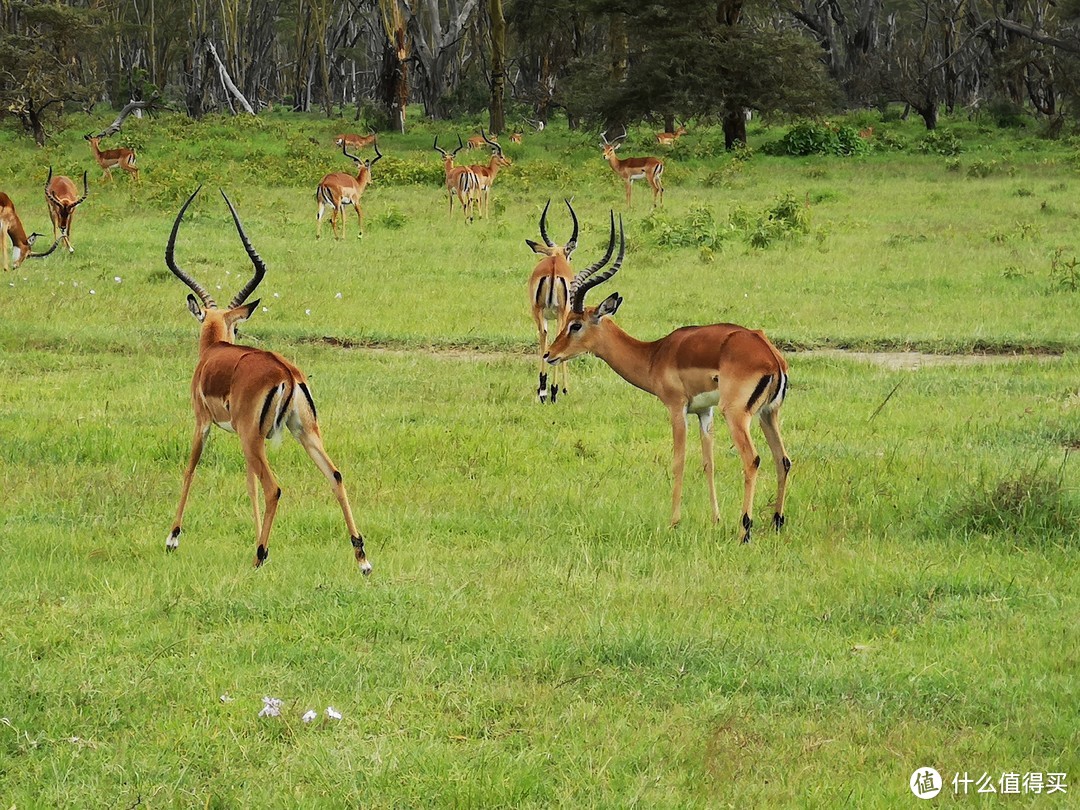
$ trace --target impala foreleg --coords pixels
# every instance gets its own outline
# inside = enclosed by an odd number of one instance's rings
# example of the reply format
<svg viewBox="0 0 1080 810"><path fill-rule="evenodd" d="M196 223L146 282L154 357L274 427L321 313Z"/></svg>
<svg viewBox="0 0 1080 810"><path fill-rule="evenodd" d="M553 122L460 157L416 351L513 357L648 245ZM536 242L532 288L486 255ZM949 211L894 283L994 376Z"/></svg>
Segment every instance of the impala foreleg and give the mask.
<svg viewBox="0 0 1080 810"><path fill-rule="evenodd" d="M172 529L166 540L166 551L172 551L178 548L179 542L179 536L182 530L182 521L191 485L196 468L200 460L210 428L210 422L196 424L189 461L184 475L179 503Z"/></svg>
<svg viewBox="0 0 1080 810"><path fill-rule="evenodd" d="M725 414L733 442L741 458L744 476L744 493L742 517L739 537L742 543L749 543L751 538L753 501L757 475L760 459L755 450L750 433L752 415L748 410L731 407Z"/></svg>
<svg viewBox="0 0 1080 810"><path fill-rule="evenodd" d="M779 532L783 527L785 522L784 509L788 476L790 471L791 462L786 453L781 437L779 427L779 413L778 408L762 408L759 415L762 428L767 440L775 463L777 475L777 490L773 522L774 528Z"/></svg>
<svg viewBox="0 0 1080 810"><path fill-rule="evenodd" d="M713 429L713 412L711 408L699 415L699 422L704 473L706 479L712 513L712 519L714 523L718 523L720 517L715 482L714 444Z"/></svg>
<svg viewBox="0 0 1080 810"><path fill-rule="evenodd" d="M372 568L366 557L363 538L356 526L341 474L325 450L317 424L313 422L307 426L290 424L290 428L318 469L327 477L342 510L357 564L364 575L370 575Z"/></svg>
<svg viewBox="0 0 1080 810"><path fill-rule="evenodd" d="M686 451L687 423L687 412L685 404L681 403L676 406L669 408L673 434L673 459L672 463L673 485L671 523L672 527L676 526L681 518L681 503Z"/></svg>

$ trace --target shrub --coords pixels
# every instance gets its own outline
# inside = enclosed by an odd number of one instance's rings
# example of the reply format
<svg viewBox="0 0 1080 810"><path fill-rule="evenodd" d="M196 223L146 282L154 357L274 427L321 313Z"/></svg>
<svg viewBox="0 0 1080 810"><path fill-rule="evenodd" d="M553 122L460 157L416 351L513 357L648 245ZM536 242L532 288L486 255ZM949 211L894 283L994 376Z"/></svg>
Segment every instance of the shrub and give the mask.
<svg viewBox="0 0 1080 810"><path fill-rule="evenodd" d="M776 155L800 156L821 155L844 156L860 155L869 153L871 148L868 142L860 136L858 130L851 126L841 126L809 121L805 121L794 124L781 139L766 145L763 149L766 153Z"/></svg>
<svg viewBox="0 0 1080 810"><path fill-rule="evenodd" d="M930 130L925 137L917 144L917 150L924 154L935 154L950 157L955 157L963 152L963 143L950 131L943 129Z"/></svg>

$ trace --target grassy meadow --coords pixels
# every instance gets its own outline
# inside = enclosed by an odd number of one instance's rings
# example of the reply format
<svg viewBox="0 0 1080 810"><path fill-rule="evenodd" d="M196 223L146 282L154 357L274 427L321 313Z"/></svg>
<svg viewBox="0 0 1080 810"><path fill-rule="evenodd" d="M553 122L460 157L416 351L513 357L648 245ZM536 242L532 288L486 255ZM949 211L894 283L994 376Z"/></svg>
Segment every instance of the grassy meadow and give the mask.
<svg viewBox="0 0 1080 810"><path fill-rule="evenodd" d="M117 140L137 147L143 183L102 179L81 136L114 116L72 117L44 150L10 129L0 129L0 188L13 198L26 229L51 234L42 188L49 167L74 177L89 169L90 196L75 215L73 255L60 251L0 276L0 802L5 807L915 807L908 777L927 765L943 774L1067 773L1068 793L1010 796L1015 806L1074 807L1080 790L1080 483L1080 140L1048 141L983 122L945 121L955 143L926 142L918 125L861 114L880 147L861 157L782 157L765 154L786 128L753 122L749 151L726 156L718 130L692 130L666 157L664 209L652 211L648 187L636 182L631 210L591 134L555 126L504 148L514 164L497 177L490 219L466 223L448 208L432 137L447 145L475 128L416 121L407 135L382 135L361 240L350 216L345 239L315 238L315 188L322 174L351 167L331 143L350 123L280 113L254 119L129 119ZM731 321L764 329L788 356L792 386L781 419L793 470L783 535L766 530L776 484L763 439L753 544L735 542L742 478L725 430L718 428L717 481L723 522L712 526L692 423L681 526L669 529L671 433L663 407L592 358L571 364L571 392L554 406L536 404L536 342L525 289L544 201L572 196L581 221L577 265L603 254L609 208L624 215L629 247L621 273L602 288L625 296L617 320L635 336L654 339L683 324ZM164 553L192 435L189 388L199 330L162 255L176 210L198 184L206 184L179 232L177 261L225 302L251 273L217 187L227 190L269 269L241 341L283 352L309 374L328 451L341 468L375 573L360 577L331 489L291 437L269 455L284 492L266 567L251 568L255 544L238 441L216 429L196 476L177 553ZM570 235L565 206L552 204L548 231L560 243ZM866 352L921 352L898 363L879 363ZM265 695L282 700L281 717L259 717ZM621 152L655 151L641 129ZM956 803L982 806L995 800L970 794Z"/></svg>

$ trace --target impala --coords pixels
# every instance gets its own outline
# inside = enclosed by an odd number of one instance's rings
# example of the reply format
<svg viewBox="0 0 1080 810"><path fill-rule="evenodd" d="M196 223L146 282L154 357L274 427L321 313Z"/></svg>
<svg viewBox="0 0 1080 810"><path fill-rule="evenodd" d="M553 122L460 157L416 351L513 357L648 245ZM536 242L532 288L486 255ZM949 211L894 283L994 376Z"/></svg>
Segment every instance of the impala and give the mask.
<svg viewBox="0 0 1080 810"><path fill-rule="evenodd" d="M496 141L489 139L484 134L484 139L491 148L492 152L488 165L472 165L468 167L476 176L479 184L478 193L478 199L483 215L487 216L490 210L490 194L491 188L500 169L512 165L511 161L503 155L501 146Z"/></svg>
<svg viewBox="0 0 1080 810"><path fill-rule="evenodd" d="M319 185L315 197L318 203L317 220L317 239L321 237L321 228L325 207L331 206L331 226L336 238L344 238L344 206L351 205L358 215L358 237L362 237L363 223L363 214L360 204L360 199L371 179L371 168L382 156L375 141L374 145L376 157L368 161L349 153L346 146L342 146L343 154L356 162L357 172L355 177L345 172L338 172L325 175ZM341 221L339 233L339 217Z"/></svg>
<svg viewBox="0 0 1080 810"><path fill-rule="evenodd" d="M0 265L5 272L9 269L18 269L27 258L44 258L52 253L59 242L58 237L51 246L45 253L32 253L32 247L41 234L35 233L27 235L12 201L6 193L0 192L0 247L2 254ZM11 245L9 258L9 238Z"/></svg>
<svg viewBox="0 0 1080 810"><path fill-rule="evenodd" d="M454 199L456 195L462 206L466 220L471 219L470 209L475 207L477 191L477 180L475 174L470 171L468 167L453 166L456 155L465 147L458 136L459 147L449 152L437 146L437 135L432 148L441 154L444 160L445 182L450 204L449 213L452 217Z"/></svg>
<svg viewBox="0 0 1080 810"><path fill-rule="evenodd" d="M255 270L253 276L240 290L225 309L220 309L204 287L179 267L174 260L174 248L181 220L200 189L194 192L181 209L173 225L165 256L167 267L195 293L187 296L188 308L201 324L198 360L190 388L195 419L195 431L189 463L184 474L178 511L165 545L168 552L178 548L184 510L194 474L212 424L238 435L246 462L248 492L252 507L258 544L254 565L259 568L267 558L270 533L282 492L266 458L265 442L288 428L329 482L342 509L357 563L366 576L372 569L366 558L363 539L356 527L340 472L325 451L317 421L315 405L303 372L278 353L235 344L237 325L250 317L260 302L244 303L265 276L266 266L246 236L233 205L222 191L242 242ZM256 483L261 485L266 514L261 518Z"/></svg>
<svg viewBox="0 0 1080 810"><path fill-rule="evenodd" d="M136 154L133 149L122 147L103 151L99 149L100 136L88 134L83 137L88 141L95 158L103 170L105 180L111 180L111 169L119 168L130 174L137 183L139 179L139 171L136 165Z"/></svg>
<svg viewBox="0 0 1080 810"><path fill-rule="evenodd" d="M350 147L358 150L371 145L376 141L376 134L373 129L368 135L364 136L353 134L340 134L335 139L335 145L339 147Z"/></svg>
<svg viewBox="0 0 1080 810"><path fill-rule="evenodd" d="M673 464L672 527L679 522L689 414L698 415L702 452L714 523L720 518L715 487L712 426L714 409L719 407L743 464L744 488L740 540L750 542L753 499L760 458L756 453L750 433L751 420L757 414L774 460L778 479L773 525L778 532L784 525L784 501L791 462L785 452L779 429L779 410L785 398L788 384L787 363L763 332L731 324L683 327L656 341L645 342L628 335L611 318L624 300L615 292L595 307L584 307L585 293L617 273L625 248L620 217L620 254L613 267L597 275L593 267L576 274L570 288L571 311L545 359L554 366L586 352L600 358L627 382L658 397L668 410L673 433Z"/></svg>
<svg viewBox="0 0 1080 810"><path fill-rule="evenodd" d="M485 148L485 145L493 143L493 141L497 141L497 137L493 135L491 140L484 133L481 127L481 135L470 137L466 142L470 149L481 149Z"/></svg>
<svg viewBox="0 0 1080 810"><path fill-rule="evenodd" d="M680 123L673 133L668 131L657 133L657 140L660 145L671 146L683 135L687 133L685 125Z"/></svg>
<svg viewBox="0 0 1080 810"><path fill-rule="evenodd" d="M510 136L511 143L520 144L523 142L523 134L520 132L513 132Z"/></svg>
<svg viewBox="0 0 1080 810"><path fill-rule="evenodd" d="M84 201L88 195L87 171L84 171L83 181L84 191L82 197L78 196L77 188L72 180L65 176L53 177L52 167L50 167L49 174L44 187L47 203L54 230L54 239L58 233L70 252L75 252L70 242L71 228L76 207Z"/></svg>
<svg viewBox="0 0 1080 810"><path fill-rule="evenodd" d="M653 205L663 204L663 188L661 182L664 165L662 161L654 157L644 157L620 159L615 155L615 151L620 148L626 136L625 129L624 134L611 143L606 139L606 132L601 134L603 156L608 162L614 172L624 180L625 184L627 208L631 207L631 190L633 180L646 179L653 190Z"/></svg>
<svg viewBox="0 0 1080 810"><path fill-rule="evenodd" d="M569 200L565 200L573 222L573 230L570 240L560 247L550 239L546 230L546 217L550 204L549 199L540 218L540 232L545 245L529 240L525 240L532 251L545 257L537 264L530 277L528 284L531 312L539 337L539 356L540 362L538 396L540 402L550 401L555 404L560 387L556 381L549 390L545 359L548 345L548 321L556 321L556 332L560 331L569 311L569 289L575 275L568 262L577 245L578 231L578 220ZM597 269L607 263L614 248L614 216L612 215L609 245L606 255L591 270ZM562 363L562 394L568 393L567 365Z"/></svg>

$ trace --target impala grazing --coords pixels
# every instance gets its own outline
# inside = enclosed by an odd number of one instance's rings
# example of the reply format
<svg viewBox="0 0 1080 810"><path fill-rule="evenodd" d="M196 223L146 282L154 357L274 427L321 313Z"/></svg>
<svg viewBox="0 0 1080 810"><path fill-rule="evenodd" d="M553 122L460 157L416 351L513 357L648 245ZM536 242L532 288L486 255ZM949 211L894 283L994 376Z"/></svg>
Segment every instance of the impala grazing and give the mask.
<svg viewBox="0 0 1080 810"><path fill-rule="evenodd" d="M552 242L546 231L546 216L550 203L550 199L545 206L540 219L540 232L545 244L541 245L531 240L525 241L533 251L545 257L537 264L530 277L528 284L531 312L539 337L539 353L540 363L538 397L541 403L548 401L554 404L560 391L557 381L548 389L548 376L546 372L546 361L548 349L548 321L556 322L556 334L560 332L570 311L570 287L575 275L569 264L571 256L577 245L578 231L578 220L569 200L565 200L573 222L573 231L570 239L562 247ZM610 260L615 245L614 214L611 218L609 245L606 254L594 265L582 273L591 273L603 266ZM567 364L561 364L562 375L562 394L568 393Z"/></svg>
<svg viewBox="0 0 1080 810"><path fill-rule="evenodd" d="M317 239L321 237L321 226L326 205L331 207L331 227L336 238L344 238L344 212L346 206L351 205L358 215L358 238L363 236L363 214L360 204L360 199L371 179L371 168L382 156L375 141L374 146L376 157L368 161L349 153L346 146L342 147L343 154L356 162L357 172L355 177L345 172L338 172L325 175L319 185L315 197L318 204L317 217ZM341 221L339 234L339 217Z"/></svg>
<svg viewBox="0 0 1080 810"><path fill-rule="evenodd" d="M45 253L32 253L32 247L41 235L35 232L27 235L13 203L6 193L0 192L0 247L3 270L16 269L28 258L44 258L52 253L59 242L59 237ZM9 238L11 247L9 252Z"/></svg>
<svg viewBox="0 0 1080 810"><path fill-rule="evenodd" d="M167 267L195 293L187 296L188 308L201 325L198 361L191 384L192 405L195 417L195 430L190 459L185 472L175 521L165 543L168 552L178 548L184 511L193 477L212 424L239 435L246 463L248 493L251 501L257 536L256 568L267 560L270 534L282 492L266 458L265 442L287 428L294 435L320 471L327 477L340 504L358 565L365 575L372 571L364 551L364 541L355 524L341 474L324 449L313 400L303 372L278 353L235 344L237 325L250 317L260 302L244 303L262 280L267 268L245 234L234 207L222 191L244 247L254 267L253 277L242 287L225 309L219 308L207 290L178 266L174 259L175 241L183 216L200 189L196 190L182 207L174 223L165 254ZM261 518L256 483L261 484L266 514Z"/></svg>
<svg viewBox="0 0 1080 810"><path fill-rule="evenodd" d="M340 134L335 139L335 145L339 147L349 147L358 150L374 144L377 136L373 129L368 135L363 136L355 134Z"/></svg>
<svg viewBox="0 0 1080 810"><path fill-rule="evenodd" d="M617 175L622 178L625 184L627 208L631 207L631 189L634 180L645 179L653 189L653 206L663 203L663 188L660 180L664 169L663 161L653 157L619 159L614 152L621 147L626 136L625 132L613 142L609 142L606 137L606 132L601 134L601 143L603 156Z"/></svg>
<svg viewBox="0 0 1080 810"><path fill-rule="evenodd" d="M469 137L466 142L470 149L483 149L485 146L497 141L497 137L493 136L490 140L484 133L481 127L481 135Z"/></svg>
<svg viewBox="0 0 1080 810"><path fill-rule="evenodd" d="M462 206L465 219L469 222L473 217L469 209L475 209L478 199L478 181L475 174L467 167L454 166L455 156L465 147L458 136L459 146L450 153L437 146L437 136L435 136L433 149L441 154L444 160L445 183L449 198L449 215L452 216L455 195Z"/></svg>
<svg viewBox="0 0 1080 810"><path fill-rule="evenodd" d="M88 195L87 171L84 171L83 181L84 191L82 196L78 196L77 188L72 180L65 176L53 177L52 167L50 167L44 190L54 231L54 239L58 234L70 252L75 252L70 240L73 218L76 207L84 201Z"/></svg>
<svg viewBox="0 0 1080 810"><path fill-rule="evenodd" d="M673 133L668 131L657 133L657 140L660 145L671 146L683 135L687 133L685 125L680 123Z"/></svg>
<svg viewBox="0 0 1080 810"><path fill-rule="evenodd" d="M104 173L104 179L111 180L111 169L120 168L129 174L137 183L139 179L139 171L136 165L136 154L134 150L126 147L104 150L99 149L100 136L88 134L83 137L88 141L94 156Z"/></svg>
<svg viewBox="0 0 1080 810"><path fill-rule="evenodd" d="M611 318L624 300L615 292L595 307L584 307L585 293L617 273L625 248L620 217L620 256L609 270L596 275L601 264L576 274L570 288L571 310L560 333L547 354L547 362L556 366L586 352L600 358L627 382L658 397L668 409L673 435L673 466L672 527L679 522L689 414L698 415L704 467L714 523L720 518L715 487L712 426L714 409L719 407L743 464L744 488L740 540L749 543L752 526L752 507L760 458L756 453L750 433L751 420L757 414L774 460L778 479L773 525L778 532L784 525L784 503L790 463L780 436L779 411L789 386L786 360L762 332L731 324L683 327L654 342L639 341L621 329Z"/></svg>
<svg viewBox="0 0 1080 810"><path fill-rule="evenodd" d="M484 139L491 148L491 157L488 165L472 165L467 168L475 175L478 182L478 200L483 216L488 216L490 209L490 190L500 169L512 165L511 161L503 155L501 146L496 141L489 139L484 135Z"/></svg>

